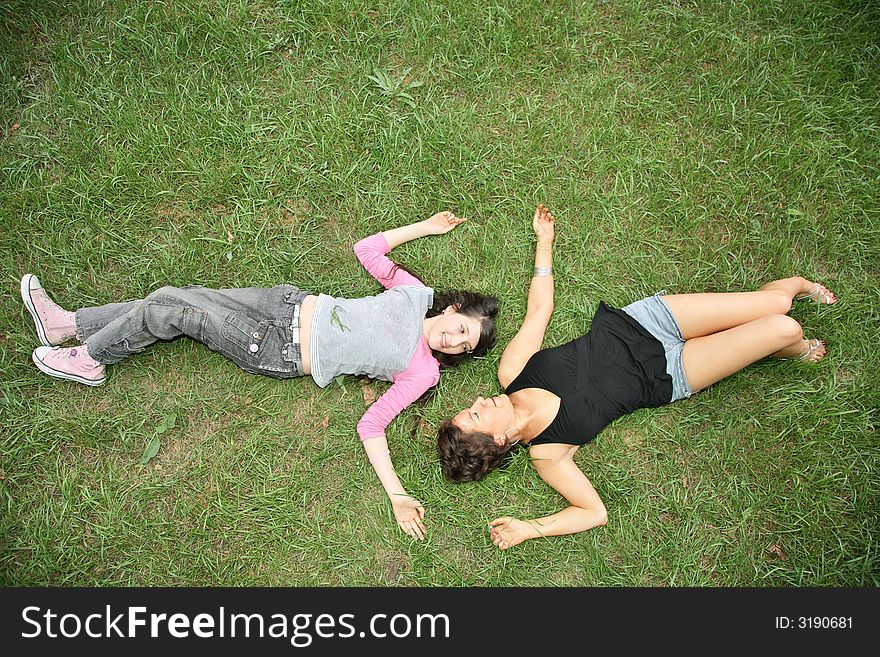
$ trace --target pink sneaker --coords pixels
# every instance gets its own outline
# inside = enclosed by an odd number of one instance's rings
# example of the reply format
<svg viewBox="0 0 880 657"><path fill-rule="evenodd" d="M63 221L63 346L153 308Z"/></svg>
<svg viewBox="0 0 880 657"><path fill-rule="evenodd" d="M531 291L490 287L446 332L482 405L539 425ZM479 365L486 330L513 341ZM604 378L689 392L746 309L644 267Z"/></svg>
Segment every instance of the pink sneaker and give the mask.
<svg viewBox="0 0 880 657"><path fill-rule="evenodd" d="M38 336L42 344L46 346L52 346L60 344L66 340L75 336L76 331L74 313L65 310L50 299L41 285L38 278L32 274L25 274L21 280L21 295L25 305L33 319Z"/></svg>
<svg viewBox="0 0 880 657"><path fill-rule="evenodd" d="M70 348L40 346L35 349L32 355L33 361L40 370L51 376L78 382L91 386L99 386L105 382L105 366L90 357L85 344Z"/></svg>

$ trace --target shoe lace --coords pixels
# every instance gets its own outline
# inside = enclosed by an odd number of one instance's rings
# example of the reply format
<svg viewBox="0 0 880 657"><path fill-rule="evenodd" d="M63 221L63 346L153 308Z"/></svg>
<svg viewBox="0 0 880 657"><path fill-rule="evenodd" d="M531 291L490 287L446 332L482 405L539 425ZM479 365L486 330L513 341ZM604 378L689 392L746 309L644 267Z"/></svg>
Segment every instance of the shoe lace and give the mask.
<svg viewBox="0 0 880 657"><path fill-rule="evenodd" d="M48 314L52 314L59 318L63 317L64 310L50 298L48 296L42 289L34 292L33 296L39 301L42 307L38 309L43 311Z"/></svg>

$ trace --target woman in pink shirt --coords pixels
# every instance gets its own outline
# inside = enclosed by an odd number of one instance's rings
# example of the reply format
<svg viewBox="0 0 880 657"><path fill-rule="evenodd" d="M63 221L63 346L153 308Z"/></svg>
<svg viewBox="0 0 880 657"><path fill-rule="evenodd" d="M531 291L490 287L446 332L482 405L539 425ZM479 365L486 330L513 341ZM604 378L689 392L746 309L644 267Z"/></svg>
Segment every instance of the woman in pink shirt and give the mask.
<svg viewBox="0 0 880 657"><path fill-rule="evenodd" d="M35 348L32 358L38 369L51 376L92 386L104 384L106 366L115 364L159 340L172 340L184 334L219 352L248 372L284 379L308 375L322 388L342 374L365 375L393 382L389 389L368 409L356 427L369 458L391 502L399 526L413 538L424 538L424 508L418 500L407 494L393 468L385 435L386 426L403 410L438 382L440 368L452 366L471 356L484 354L494 343L494 321L498 308L496 299L471 292L451 292L436 295L417 278L394 264L386 255L394 247L422 236L446 234L465 220L449 212L439 212L426 220L370 236L358 242L353 249L362 264L386 289L376 296L352 299L310 294L293 286L215 290L199 286L163 287L139 300L67 311L50 299L34 274L26 274L21 281L21 294L43 346ZM80 344L67 348L56 346L74 337Z"/></svg>

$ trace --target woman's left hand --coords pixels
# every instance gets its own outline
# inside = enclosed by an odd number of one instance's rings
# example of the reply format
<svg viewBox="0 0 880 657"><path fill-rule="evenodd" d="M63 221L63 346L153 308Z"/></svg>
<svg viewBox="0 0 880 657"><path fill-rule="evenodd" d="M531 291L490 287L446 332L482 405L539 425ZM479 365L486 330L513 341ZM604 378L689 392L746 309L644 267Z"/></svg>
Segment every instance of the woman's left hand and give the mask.
<svg viewBox="0 0 880 657"><path fill-rule="evenodd" d="M534 527L530 524L512 517L509 516L496 519L489 523L490 530L490 534L494 544L502 550L505 550L516 545L530 538L534 538L535 532Z"/></svg>
<svg viewBox="0 0 880 657"><path fill-rule="evenodd" d="M404 532L414 538L420 540L424 539L426 530L423 523L424 513L424 508L420 502L411 496L403 495L391 500L393 509L399 526Z"/></svg>
<svg viewBox="0 0 880 657"><path fill-rule="evenodd" d="M453 213L448 211L444 211L435 214L424 221L429 234L436 235L444 234L449 232L458 225L466 221L464 217L458 217Z"/></svg>
<svg viewBox="0 0 880 657"><path fill-rule="evenodd" d="M554 218L551 212L543 205L539 204L536 209L533 219L533 228L539 244L546 245L551 245L555 236L555 231Z"/></svg>

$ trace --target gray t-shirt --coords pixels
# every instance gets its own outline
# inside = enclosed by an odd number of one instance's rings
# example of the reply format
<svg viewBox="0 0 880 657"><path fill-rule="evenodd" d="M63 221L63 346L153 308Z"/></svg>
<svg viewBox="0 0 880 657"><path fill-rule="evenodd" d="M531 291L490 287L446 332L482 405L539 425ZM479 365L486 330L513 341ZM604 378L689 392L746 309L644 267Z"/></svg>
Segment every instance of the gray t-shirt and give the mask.
<svg viewBox="0 0 880 657"><path fill-rule="evenodd" d="M426 313L433 305L433 289L419 286L399 285L376 296L353 299L336 298L322 294L318 296L311 324L310 356L311 360L311 376L318 386L324 387L340 374L366 375L373 378L391 381L393 376L407 369L423 331L423 323Z"/></svg>

